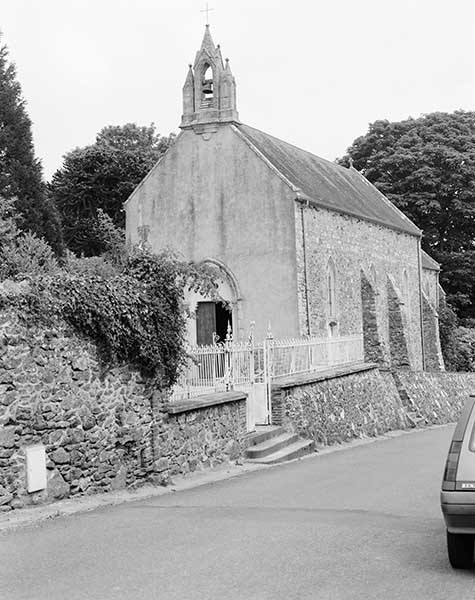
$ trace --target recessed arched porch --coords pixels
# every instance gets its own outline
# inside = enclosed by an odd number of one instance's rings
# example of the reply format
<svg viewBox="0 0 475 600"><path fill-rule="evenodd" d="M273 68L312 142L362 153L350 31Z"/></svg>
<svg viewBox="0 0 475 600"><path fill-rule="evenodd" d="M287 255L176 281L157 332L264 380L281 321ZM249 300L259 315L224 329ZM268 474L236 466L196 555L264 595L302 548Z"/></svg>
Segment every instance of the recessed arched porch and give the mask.
<svg viewBox="0 0 475 600"><path fill-rule="evenodd" d="M233 339L239 339L240 333L241 309L240 311L241 295L236 278L230 269L219 260L212 258L207 258L200 262L205 265L212 265L218 272L218 286L214 297L206 297L197 292L187 292L186 297L193 318L188 322L188 342L192 345L210 345L217 342L224 342L228 331L232 331Z"/></svg>

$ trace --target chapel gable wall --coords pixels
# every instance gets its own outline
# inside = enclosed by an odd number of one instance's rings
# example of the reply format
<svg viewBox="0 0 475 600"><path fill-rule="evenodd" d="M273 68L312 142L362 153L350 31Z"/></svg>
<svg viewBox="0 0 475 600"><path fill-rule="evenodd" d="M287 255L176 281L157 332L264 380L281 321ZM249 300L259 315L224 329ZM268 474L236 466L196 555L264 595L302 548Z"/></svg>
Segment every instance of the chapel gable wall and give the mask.
<svg viewBox="0 0 475 600"><path fill-rule="evenodd" d="M276 172L263 161L230 126L216 125L201 134L186 129L156 167L136 190L126 205L127 238L131 243L139 242L139 232L147 227L147 241L154 252L167 248L172 249L185 259L198 262L208 258L218 260L234 275L240 290L240 315L241 331L234 331L242 338L248 335L250 321L255 321L255 339L264 339L269 321L276 337L297 336L298 330L293 193Z"/></svg>

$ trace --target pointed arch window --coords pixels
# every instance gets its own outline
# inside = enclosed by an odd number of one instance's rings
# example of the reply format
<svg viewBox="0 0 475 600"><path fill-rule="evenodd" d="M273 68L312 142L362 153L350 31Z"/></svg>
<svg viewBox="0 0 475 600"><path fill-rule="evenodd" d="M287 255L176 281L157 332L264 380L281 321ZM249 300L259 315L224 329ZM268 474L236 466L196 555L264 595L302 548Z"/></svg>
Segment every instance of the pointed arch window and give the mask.
<svg viewBox="0 0 475 600"><path fill-rule="evenodd" d="M334 264L331 258L328 263L327 270L327 304L328 314L331 320L336 316L336 282L335 269Z"/></svg>

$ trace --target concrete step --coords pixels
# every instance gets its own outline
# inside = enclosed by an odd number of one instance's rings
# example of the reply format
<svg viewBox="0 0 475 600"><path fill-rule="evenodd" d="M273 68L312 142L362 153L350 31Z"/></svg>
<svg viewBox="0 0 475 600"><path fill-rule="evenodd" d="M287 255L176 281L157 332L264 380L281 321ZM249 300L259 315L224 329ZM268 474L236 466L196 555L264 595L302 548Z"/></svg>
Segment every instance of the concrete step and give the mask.
<svg viewBox="0 0 475 600"><path fill-rule="evenodd" d="M299 440L289 445L284 447L277 451L260 458L248 459L248 462L267 464L275 464L291 460L305 455L311 453L314 449L314 442L311 440Z"/></svg>
<svg viewBox="0 0 475 600"><path fill-rule="evenodd" d="M245 443L246 447L249 447L257 445L271 438L276 437L285 433L285 429L280 426L273 426L267 425L265 426L257 426L256 431L247 435L245 439Z"/></svg>
<svg viewBox="0 0 475 600"><path fill-rule="evenodd" d="M298 435L294 433L289 433L285 432L285 433L269 439L251 447L246 450L246 456L251 459L261 458L273 453L289 445L298 440Z"/></svg>

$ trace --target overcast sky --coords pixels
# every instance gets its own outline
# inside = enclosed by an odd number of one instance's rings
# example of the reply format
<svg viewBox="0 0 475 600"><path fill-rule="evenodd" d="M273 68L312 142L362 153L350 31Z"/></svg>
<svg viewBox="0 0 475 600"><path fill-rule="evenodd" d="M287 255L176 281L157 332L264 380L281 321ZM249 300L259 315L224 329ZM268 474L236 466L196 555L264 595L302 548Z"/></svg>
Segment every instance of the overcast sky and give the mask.
<svg viewBox="0 0 475 600"><path fill-rule="evenodd" d="M365 133L370 122L380 118L397 120L434 111L475 110L475 0L325 0L210 0L210 25L214 42L221 45L223 56L228 57L237 82L238 109L242 121L331 160L342 155L356 137ZM61 164L63 155L75 147L92 143L98 130L107 125L135 122L142 125L154 122L162 135L178 130L182 106L181 90L189 65L200 45L206 23L202 0L0 0L0 30L14 60L33 127L36 154L42 161L47 180Z"/></svg>

